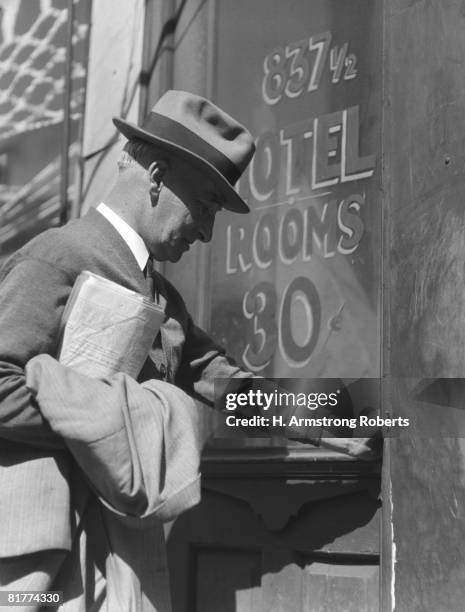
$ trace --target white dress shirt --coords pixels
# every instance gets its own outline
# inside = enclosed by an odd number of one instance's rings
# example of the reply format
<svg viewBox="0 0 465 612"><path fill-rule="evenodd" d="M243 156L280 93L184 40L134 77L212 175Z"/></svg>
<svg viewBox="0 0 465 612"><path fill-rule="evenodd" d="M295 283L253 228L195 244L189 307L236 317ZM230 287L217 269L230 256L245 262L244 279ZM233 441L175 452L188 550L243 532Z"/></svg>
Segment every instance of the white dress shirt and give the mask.
<svg viewBox="0 0 465 612"><path fill-rule="evenodd" d="M113 226L127 244L134 256L142 272L146 266L149 256L149 252L141 236L115 212L105 204L102 202L97 206L96 210L106 218Z"/></svg>

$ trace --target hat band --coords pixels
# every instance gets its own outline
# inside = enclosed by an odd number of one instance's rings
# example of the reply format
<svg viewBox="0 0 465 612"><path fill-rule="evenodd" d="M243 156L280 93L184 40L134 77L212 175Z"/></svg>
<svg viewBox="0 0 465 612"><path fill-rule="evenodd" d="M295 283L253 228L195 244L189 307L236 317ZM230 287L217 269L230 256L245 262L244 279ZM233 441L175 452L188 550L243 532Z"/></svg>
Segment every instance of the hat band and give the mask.
<svg viewBox="0 0 465 612"><path fill-rule="evenodd" d="M178 122L156 112L151 112L143 123L142 129L150 132L155 136L173 143L203 159L213 166L219 172L224 176L231 185L235 184L239 178L241 173L232 161L216 148L212 146L196 134Z"/></svg>

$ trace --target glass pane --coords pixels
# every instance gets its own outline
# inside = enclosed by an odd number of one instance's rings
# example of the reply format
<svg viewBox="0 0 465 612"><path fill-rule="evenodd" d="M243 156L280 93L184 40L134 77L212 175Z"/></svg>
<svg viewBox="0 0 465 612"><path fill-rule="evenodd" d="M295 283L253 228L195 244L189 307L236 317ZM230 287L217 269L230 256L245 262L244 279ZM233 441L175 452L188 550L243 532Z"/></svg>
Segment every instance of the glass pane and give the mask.
<svg viewBox="0 0 465 612"><path fill-rule="evenodd" d="M4 257L41 231L60 222L62 175L66 170L62 157L66 139L66 127L69 131L67 205L70 206L77 196L75 187L79 126L82 115L85 89L90 0L80 0L74 3L71 57L68 50L69 22L69 2L65 0L42 2L26 0L0 0L0 218L0 255Z"/></svg>
<svg viewBox="0 0 465 612"><path fill-rule="evenodd" d="M218 215L212 246L210 332L245 367L261 375L279 377L375 377L379 376L380 330L379 304L381 240L380 217L381 33L381 1L294 0L284 3L278 0L238 0L232 3L225 0L216 3L217 34L216 65L213 79L216 102L250 128L257 140L257 155L238 188L253 212L246 216L223 212Z"/></svg>

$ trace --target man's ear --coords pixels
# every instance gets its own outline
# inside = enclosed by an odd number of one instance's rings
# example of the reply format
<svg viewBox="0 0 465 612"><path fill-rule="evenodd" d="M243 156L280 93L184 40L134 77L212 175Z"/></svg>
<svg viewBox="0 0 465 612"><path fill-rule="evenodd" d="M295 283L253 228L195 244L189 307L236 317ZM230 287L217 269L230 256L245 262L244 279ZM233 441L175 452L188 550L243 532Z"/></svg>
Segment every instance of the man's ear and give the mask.
<svg viewBox="0 0 465 612"><path fill-rule="evenodd" d="M160 193L163 183L163 178L168 168L168 164L163 160L156 160L150 164L148 170L150 181L150 194L152 206L154 208L157 204Z"/></svg>
<svg viewBox="0 0 465 612"><path fill-rule="evenodd" d="M168 168L167 162L163 160L156 160L149 165L148 171L151 183L155 183L160 184L163 180L163 178Z"/></svg>

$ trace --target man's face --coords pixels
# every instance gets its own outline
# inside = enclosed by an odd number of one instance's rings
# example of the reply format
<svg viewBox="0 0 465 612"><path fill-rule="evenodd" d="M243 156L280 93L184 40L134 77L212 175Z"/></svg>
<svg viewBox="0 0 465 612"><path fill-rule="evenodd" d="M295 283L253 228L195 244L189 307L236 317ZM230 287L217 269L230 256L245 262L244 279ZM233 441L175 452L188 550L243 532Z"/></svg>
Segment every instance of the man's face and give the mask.
<svg viewBox="0 0 465 612"><path fill-rule="evenodd" d="M176 262L190 247L197 239L208 243L211 239L216 212L221 208L221 197L217 189L209 179L201 171L182 160L176 159L170 161L162 180L163 184L157 201L151 196L150 212L144 226L144 233L143 238L148 248L156 260Z"/></svg>

